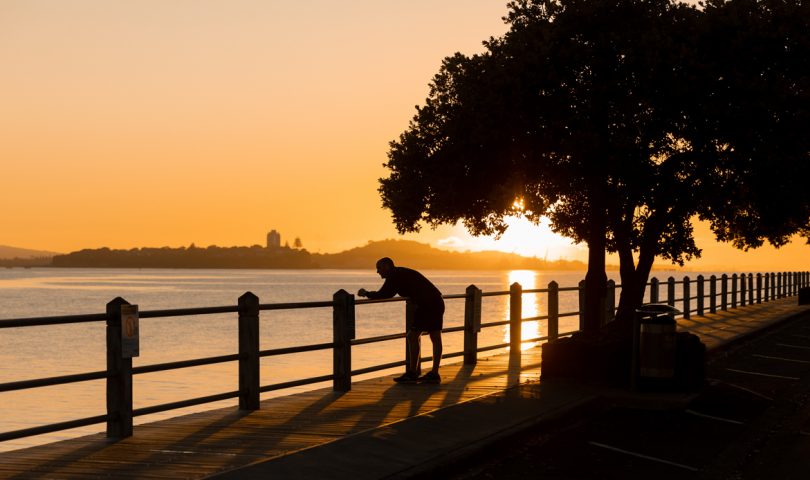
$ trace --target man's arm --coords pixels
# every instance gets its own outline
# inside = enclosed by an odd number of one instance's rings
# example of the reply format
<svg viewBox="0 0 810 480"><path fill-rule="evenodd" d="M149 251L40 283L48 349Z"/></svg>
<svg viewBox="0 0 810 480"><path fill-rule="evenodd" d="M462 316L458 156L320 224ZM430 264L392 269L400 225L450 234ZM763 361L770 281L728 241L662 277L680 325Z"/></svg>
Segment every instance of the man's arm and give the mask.
<svg viewBox="0 0 810 480"><path fill-rule="evenodd" d="M379 291L368 291L362 288L358 291L358 295L362 297L366 297L370 299L380 299L391 298L395 296L397 292L394 284L390 278L385 281L383 285Z"/></svg>

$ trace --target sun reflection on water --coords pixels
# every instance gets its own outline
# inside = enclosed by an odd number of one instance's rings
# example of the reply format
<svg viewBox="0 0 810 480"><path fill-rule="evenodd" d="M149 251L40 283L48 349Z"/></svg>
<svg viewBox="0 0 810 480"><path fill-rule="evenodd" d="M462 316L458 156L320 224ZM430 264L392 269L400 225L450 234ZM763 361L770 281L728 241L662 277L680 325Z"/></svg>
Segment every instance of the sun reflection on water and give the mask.
<svg viewBox="0 0 810 480"><path fill-rule="evenodd" d="M523 290L531 290L537 288L537 272L530 270L511 270L508 275L508 281L509 285L516 283L520 284ZM530 318L540 316L540 298L542 294L533 293L529 294L523 294L521 314L522 318ZM524 340L541 337L540 321L536 320L528 321L522 323L521 332L521 338ZM510 338L509 326L507 325L504 332L504 342L509 342ZM523 343L520 350L525 350L534 346L536 343ZM508 318L510 309L508 300L505 305L505 317Z"/></svg>

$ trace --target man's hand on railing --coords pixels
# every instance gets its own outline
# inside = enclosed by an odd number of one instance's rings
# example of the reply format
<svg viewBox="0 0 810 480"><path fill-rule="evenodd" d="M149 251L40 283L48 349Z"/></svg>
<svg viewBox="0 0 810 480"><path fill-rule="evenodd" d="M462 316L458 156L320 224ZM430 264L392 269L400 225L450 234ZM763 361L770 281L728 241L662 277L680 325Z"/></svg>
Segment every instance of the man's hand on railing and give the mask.
<svg viewBox="0 0 810 480"><path fill-rule="evenodd" d="M358 290L357 295L361 297L367 297L368 293L368 291L363 288L362 288Z"/></svg>

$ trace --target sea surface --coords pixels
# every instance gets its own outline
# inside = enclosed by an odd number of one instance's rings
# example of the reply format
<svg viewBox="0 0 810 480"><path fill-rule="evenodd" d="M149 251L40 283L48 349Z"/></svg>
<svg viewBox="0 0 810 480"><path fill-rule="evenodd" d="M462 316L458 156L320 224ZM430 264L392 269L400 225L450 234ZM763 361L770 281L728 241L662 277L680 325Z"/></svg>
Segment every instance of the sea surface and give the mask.
<svg viewBox="0 0 810 480"><path fill-rule="evenodd" d="M383 282L373 270L225 270L13 268L0 270L0 319L103 313L107 302L120 296L143 311L193 307L236 305L238 297L249 290L258 296L262 304L329 301L340 288L354 294L360 287L376 291ZM0 383L97 371L106 369L105 322L0 329ZM140 319L140 356L132 360L135 366L237 353L238 349L236 313ZM0 433L105 413L105 382L101 380L0 393ZM239 389L236 362L134 376L134 409ZM423 271L445 294L462 294L471 283L486 292L507 292L511 283L519 282L525 290L546 288L553 279L562 287L575 287L584 277L584 272L558 271L435 271ZM260 320L260 349L267 349L330 342L332 338L332 312L330 308L261 311ZM332 351L323 351L268 357L261 359L261 385L331 374ZM404 302L356 306L356 335L357 339L404 332ZM403 360L405 348L403 339L353 347L352 369ZM103 424L0 443L1 452L104 431ZM509 315L508 294L483 298L482 322L505 320ZM136 425L192 412L236 405L236 399L134 418ZM523 318L547 315L546 293L524 294ZM478 346L509 342L508 325L482 329ZM446 300L445 327L463 325L464 299ZM547 335L546 321L531 321L523 324L524 339ZM560 293L560 313L578 311L577 292ZM444 353L463 350L463 332L444 335ZM331 385L323 383L262 394L263 399ZM578 316L561 318L560 333L578 329ZM358 377L365 378L395 373L391 369ZM674 272L652 272L661 281ZM618 272L608 272L608 276L619 283ZM431 351L428 340L422 353ZM693 280L701 272L688 273ZM702 272L707 277L719 272ZM673 274L679 281L684 274ZM667 289L661 288L662 300Z"/></svg>

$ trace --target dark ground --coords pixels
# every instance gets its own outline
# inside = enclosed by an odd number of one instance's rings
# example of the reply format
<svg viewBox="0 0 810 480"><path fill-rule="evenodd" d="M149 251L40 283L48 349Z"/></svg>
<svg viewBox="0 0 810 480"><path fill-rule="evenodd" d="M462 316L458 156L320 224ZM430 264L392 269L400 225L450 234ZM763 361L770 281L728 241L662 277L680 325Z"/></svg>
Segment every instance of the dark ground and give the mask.
<svg viewBox="0 0 810 480"><path fill-rule="evenodd" d="M706 387L683 409L643 409L607 405L587 415L560 425L547 425L523 432L472 458L434 471L429 476L435 478L468 479L521 479L528 478L573 479L806 479L810 478L810 317L805 316L744 344L712 360L708 365Z"/></svg>

